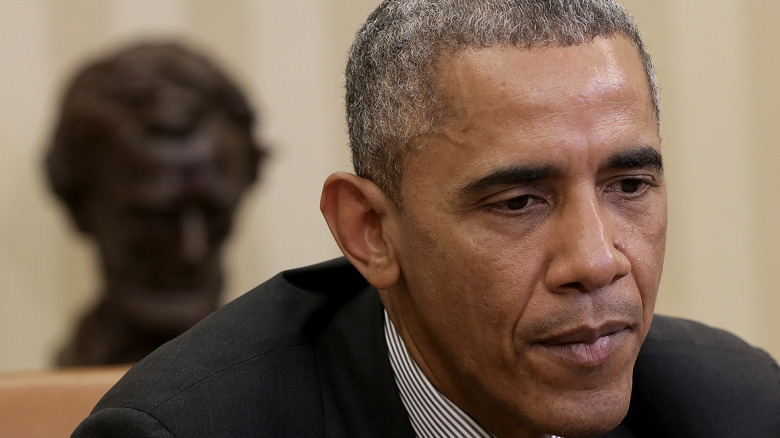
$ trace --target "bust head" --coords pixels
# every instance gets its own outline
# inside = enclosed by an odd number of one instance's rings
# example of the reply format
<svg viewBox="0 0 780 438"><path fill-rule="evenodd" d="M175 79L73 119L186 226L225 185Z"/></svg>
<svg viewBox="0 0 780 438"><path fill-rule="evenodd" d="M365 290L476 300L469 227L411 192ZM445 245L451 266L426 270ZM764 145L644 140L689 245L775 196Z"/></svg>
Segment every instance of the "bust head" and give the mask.
<svg viewBox="0 0 780 438"><path fill-rule="evenodd" d="M109 307L135 329L164 336L175 336L217 307L222 280L220 251L230 230L234 213L243 193L257 179L257 168L265 153L253 137L254 115L241 91L223 72L202 56L182 46L168 43L135 45L90 63L77 73L65 93L55 131L46 155L46 169L53 191L65 205L78 229L92 239L98 247L104 283L103 305Z"/></svg>

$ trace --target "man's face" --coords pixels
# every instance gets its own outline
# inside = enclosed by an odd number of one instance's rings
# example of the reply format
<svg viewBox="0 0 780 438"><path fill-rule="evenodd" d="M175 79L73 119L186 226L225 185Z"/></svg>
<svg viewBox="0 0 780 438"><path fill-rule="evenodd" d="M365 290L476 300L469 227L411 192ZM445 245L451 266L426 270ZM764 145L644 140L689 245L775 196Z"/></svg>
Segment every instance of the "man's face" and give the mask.
<svg viewBox="0 0 780 438"><path fill-rule="evenodd" d="M401 190L403 206L386 232L402 272L396 286L381 292L383 301L420 367L439 390L497 436L540 436L540 432L569 436L603 432L619 424L628 407L634 361L651 322L663 262L666 228L666 199L656 115L652 107L648 83L636 50L626 38L598 39L580 46L525 49L498 47L462 51L443 59L439 68L447 114L439 130L423 140L423 149L407 159Z"/></svg>
<svg viewBox="0 0 780 438"><path fill-rule="evenodd" d="M94 186L84 207L88 218L89 232L98 243L106 286L107 299L119 308L135 324L146 326L148 330L180 332L214 309L221 288L220 249L230 230L234 211L241 194L250 182L250 161L247 135L221 115L213 115L204 119L193 132L171 134L151 131L132 136L130 144L113 147L102 162Z"/></svg>

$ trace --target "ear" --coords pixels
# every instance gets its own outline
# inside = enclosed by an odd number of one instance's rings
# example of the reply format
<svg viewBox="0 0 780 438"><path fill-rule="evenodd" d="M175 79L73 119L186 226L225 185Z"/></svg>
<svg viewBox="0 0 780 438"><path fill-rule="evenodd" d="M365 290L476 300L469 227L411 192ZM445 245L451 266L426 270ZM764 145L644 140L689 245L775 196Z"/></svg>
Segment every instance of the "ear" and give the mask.
<svg viewBox="0 0 780 438"><path fill-rule="evenodd" d="M400 269L389 237L395 226L396 210L391 200L372 182L349 173L340 172L332 175L325 182L322 193L320 208L331 231L338 245L345 256L373 286L380 290L389 288L395 284L399 277Z"/></svg>

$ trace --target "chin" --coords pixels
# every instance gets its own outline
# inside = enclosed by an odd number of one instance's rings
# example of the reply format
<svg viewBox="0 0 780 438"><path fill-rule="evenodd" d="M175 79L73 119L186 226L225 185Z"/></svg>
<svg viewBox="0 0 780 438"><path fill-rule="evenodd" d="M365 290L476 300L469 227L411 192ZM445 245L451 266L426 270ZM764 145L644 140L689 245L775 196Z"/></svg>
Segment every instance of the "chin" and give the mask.
<svg viewBox="0 0 780 438"><path fill-rule="evenodd" d="M612 422L605 419L600 419L596 421L591 420L587 422L567 424L566 426L552 429L548 432L554 435L569 438L581 438L596 437L604 435L608 433L618 426L623 417L622 415L617 421Z"/></svg>
<svg viewBox="0 0 780 438"><path fill-rule="evenodd" d="M631 388L630 383L627 388L610 391L599 391L595 393L584 393L578 394L557 404L550 411L550 417L544 423L548 423L542 428L558 436L569 438L591 437L605 434L618 426L625 416L629 408Z"/></svg>

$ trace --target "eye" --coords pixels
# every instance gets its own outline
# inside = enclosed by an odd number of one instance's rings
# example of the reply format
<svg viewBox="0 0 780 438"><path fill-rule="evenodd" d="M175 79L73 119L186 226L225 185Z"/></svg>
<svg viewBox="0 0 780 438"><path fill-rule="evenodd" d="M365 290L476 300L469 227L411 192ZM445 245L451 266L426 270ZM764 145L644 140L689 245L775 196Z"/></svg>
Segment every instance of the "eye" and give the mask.
<svg viewBox="0 0 780 438"><path fill-rule="evenodd" d="M635 193L642 189L646 182L642 180L638 179L628 179L620 181L620 190L627 193Z"/></svg>
<svg viewBox="0 0 780 438"><path fill-rule="evenodd" d="M542 201L538 197L531 195L522 195L498 201L487 205L487 208L491 210L496 210L511 213L519 212L537 204Z"/></svg>
<svg viewBox="0 0 780 438"><path fill-rule="evenodd" d="M607 191L620 193L628 195L639 195L645 192L648 187L654 186L653 182L645 178L631 177L627 177L616 181L607 187Z"/></svg>
<svg viewBox="0 0 780 438"><path fill-rule="evenodd" d="M532 199L530 195L525 195L517 197L502 202L507 210L520 210L526 207L531 203Z"/></svg>
<svg viewBox="0 0 780 438"><path fill-rule="evenodd" d="M168 224L176 222L180 213L174 209L151 207L137 207L131 210L131 214L134 219L139 222L149 224Z"/></svg>

